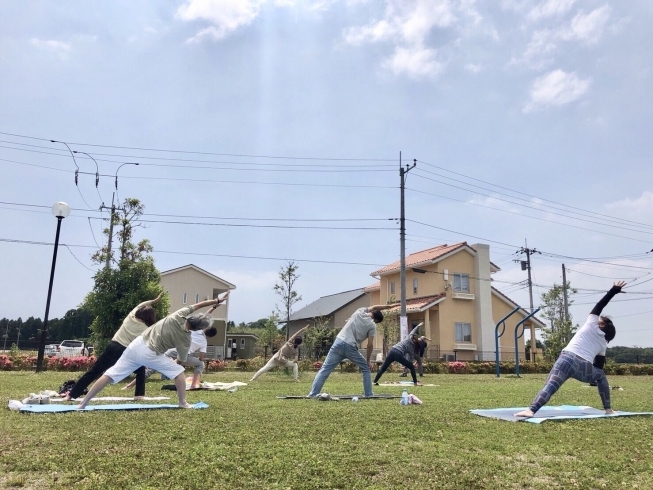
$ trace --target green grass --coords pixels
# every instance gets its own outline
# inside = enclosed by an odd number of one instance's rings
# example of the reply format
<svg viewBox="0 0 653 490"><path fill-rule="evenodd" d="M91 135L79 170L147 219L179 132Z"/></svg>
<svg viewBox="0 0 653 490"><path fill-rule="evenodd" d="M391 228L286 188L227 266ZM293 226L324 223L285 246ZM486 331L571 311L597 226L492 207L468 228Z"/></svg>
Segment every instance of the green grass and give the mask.
<svg viewBox="0 0 653 490"><path fill-rule="evenodd" d="M207 489L301 489L358 488L527 489L573 488L586 489L653 489L653 418L646 417L548 422L541 425L490 420L469 414L469 409L526 406L544 382L545 375L527 375L521 378L485 375L426 375L423 382L439 386L410 389L424 401L423 406L400 406L398 400L319 402L315 400L276 400L276 394L307 394L314 373L302 373L300 384L283 374L270 373L232 395L225 392L190 392L189 402L206 401L211 407L204 410L172 410L133 412L101 412L30 415L4 410L0 418L0 488ZM31 392L55 388L78 373L50 373L0 372L0 401L6 406L8 399L21 399ZM653 410L653 385L650 377L610 377L611 382L625 389L612 392L615 410L644 411ZM599 406L598 392L575 381L568 381L550 403ZM331 393L361 393L360 375L333 373L323 389ZM236 372L208 374L205 381L247 381L251 373ZM160 380L147 383L147 395L161 395ZM102 395L126 395L115 386L103 390ZM399 393L400 387L376 387L376 392ZM387 374L383 379L398 380L397 374Z"/></svg>

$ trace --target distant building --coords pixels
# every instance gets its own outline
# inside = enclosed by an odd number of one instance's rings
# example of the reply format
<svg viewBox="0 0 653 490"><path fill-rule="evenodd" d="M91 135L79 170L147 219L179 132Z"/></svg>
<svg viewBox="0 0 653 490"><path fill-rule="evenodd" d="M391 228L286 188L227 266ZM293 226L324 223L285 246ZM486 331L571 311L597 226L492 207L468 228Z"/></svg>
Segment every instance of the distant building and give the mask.
<svg viewBox="0 0 653 490"><path fill-rule="evenodd" d="M216 298L229 290L237 289L235 285L192 264L166 271L161 273L161 284L169 294L171 304L170 311L172 312L187 306L209 299ZM207 359L225 359L226 331L226 325L228 320L229 298L212 313L214 320L214 325L218 330L218 334L214 337L208 339Z"/></svg>
<svg viewBox="0 0 653 490"><path fill-rule="evenodd" d="M239 334L229 332L226 337L227 339L227 354L225 359L243 359L252 358L256 356L255 352L258 338L255 334Z"/></svg>

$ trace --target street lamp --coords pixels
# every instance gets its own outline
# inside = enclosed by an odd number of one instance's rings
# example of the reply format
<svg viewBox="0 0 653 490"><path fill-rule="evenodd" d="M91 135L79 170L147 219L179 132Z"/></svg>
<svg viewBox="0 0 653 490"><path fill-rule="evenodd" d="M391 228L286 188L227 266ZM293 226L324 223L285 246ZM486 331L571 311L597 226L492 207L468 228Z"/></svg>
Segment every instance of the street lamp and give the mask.
<svg viewBox="0 0 653 490"><path fill-rule="evenodd" d="M139 165L139 163L131 162L128 162L124 163L117 168L115 176L115 188L117 192L118 186L118 172L122 166L127 165Z"/></svg>
<svg viewBox="0 0 653 490"><path fill-rule="evenodd" d="M51 271L44 320L42 328L37 360L36 372L40 372L42 369L47 333L47 327L50 304L53 283L58 247L61 224L62 220L70 215L70 206L64 202L58 202L52 206L52 213L57 219L57 225Z"/></svg>

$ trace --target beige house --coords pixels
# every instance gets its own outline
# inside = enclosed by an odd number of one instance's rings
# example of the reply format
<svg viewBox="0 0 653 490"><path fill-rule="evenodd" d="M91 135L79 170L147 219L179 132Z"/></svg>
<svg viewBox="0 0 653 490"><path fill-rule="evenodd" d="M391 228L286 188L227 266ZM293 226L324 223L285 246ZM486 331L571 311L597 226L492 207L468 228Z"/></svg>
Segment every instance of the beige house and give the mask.
<svg viewBox="0 0 653 490"><path fill-rule="evenodd" d="M166 290L170 298L170 311L175 311L184 307L209 299L215 298L230 290L236 289L236 286L192 264L166 271L161 273L161 284ZM228 320L229 298L212 313L215 320L214 325L218 330L218 334L212 338L208 339L207 359L224 359L228 355L225 351L226 339L226 325Z"/></svg>
<svg viewBox="0 0 653 490"><path fill-rule="evenodd" d="M420 322L424 321L423 334L431 340L426 356L430 359L495 361L495 324L519 305L491 285L491 274L501 270L490 261L489 246L485 244L468 245L465 241L452 245L442 245L411 254L406 257L406 307L409 330ZM364 289L370 296L370 305L400 301L400 264L398 260L372 273L380 281ZM501 360L511 360L515 358L514 327L529 314L522 309L506 320L505 333L500 337L499 350ZM533 339L535 329L544 327L543 323L534 317L525 323ZM383 351L383 340L380 334L374 342L375 353ZM518 342L519 358L525 361L524 336ZM398 314L399 306L385 314Z"/></svg>

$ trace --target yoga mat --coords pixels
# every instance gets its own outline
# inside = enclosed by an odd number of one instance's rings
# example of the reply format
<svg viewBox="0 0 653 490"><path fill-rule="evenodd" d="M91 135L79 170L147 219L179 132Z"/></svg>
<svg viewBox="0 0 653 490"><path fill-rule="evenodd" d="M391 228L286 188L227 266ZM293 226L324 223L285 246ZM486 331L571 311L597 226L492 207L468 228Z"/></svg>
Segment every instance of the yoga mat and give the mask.
<svg viewBox="0 0 653 490"><path fill-rule="evenodd" d="M190 384L186 384L186 391L197 391L201 390L216 391L227 391L235 387L247 386L247 383L236 381L230 383L216 382L202 382L200 388L190 388ZM176 387L175 384L163 385L160 390L167 390L176 391Z"/></svg>
<svg viewBox="0 0 653 490"><path fill-rule="evenodd" d="M330 395L334 398L339 399L350 400L355 397L358 397L359 400L380 399L388 399L401 398L401 395L382 394L378 394L371 397L365 397L361 395ZM280 399L310 399L303 395L280 395L275 398Z"/></svg>
<svg viewBox="0 0 653 490"><path fill-rule="evenodd" d="M469 410L472 413L484 417L494 418L507 421L518 422L520 421L538 424L549 421L577 419L611 418L625 416L653 415L653 412L632 412L618 411L614 414L607 414L602 410L587 406L581 406L563 405L561 406L548 406L542 407L532 418L515 417L514 414L527 409L529 407L500 408L492 409Z"/></svg>
<svg viewBox="0 0 653 490"><path fill-rule="evenodd" d="M143 410L166 409L179 409L178 405L174 404L142 404L133 403L129 404L120 404L98 405L88 406L82 410L77 409L75 405L61 405L57 404L41 405L25 405L20 408L20 412L33 413L50 413L73 412L84 412L102 410ZM203 402L192 404L192 408L197 409L207 408L210 406Z"/></svg>
<svg viewBox="0 0 653 490"><path fill-rule="evenodd" d="M133 397L124 397L106 396L104 397L97 397L90 400L91 403L95 403L99 401L135 401ZM137 401L153 401L168 400L171 398L163 395L158 397L145 397L141 400ZM50 398L50 403L59 403L65 401L61 398ZM84 398L82 397L69 401L80 401Z"/></svg>

